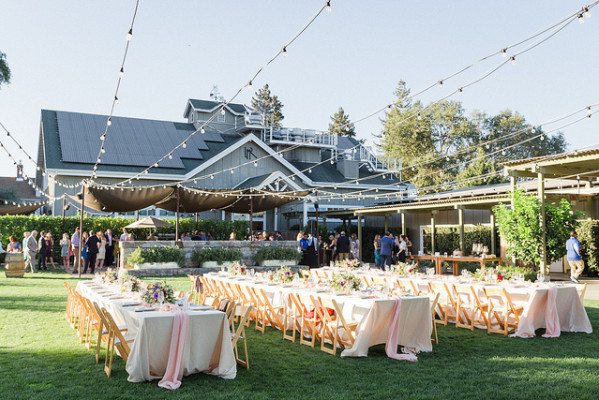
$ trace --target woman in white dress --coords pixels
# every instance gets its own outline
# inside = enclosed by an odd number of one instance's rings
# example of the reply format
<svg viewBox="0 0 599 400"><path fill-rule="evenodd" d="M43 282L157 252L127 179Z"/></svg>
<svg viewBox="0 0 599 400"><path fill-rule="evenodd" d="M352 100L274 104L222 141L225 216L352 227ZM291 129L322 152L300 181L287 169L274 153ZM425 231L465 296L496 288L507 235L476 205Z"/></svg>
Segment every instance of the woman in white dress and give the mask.
<svg viewBox="0 0 599 400"><path fill-rule="evenodd" d="M350 246L350 251L352 259L359 259L359 241L355 233L351 235Z"/></svg>
<svg viewBox="0 0 599 400"><path fill-rule="evenodd" d="M106 239L103 234L101 230L97 231L97 236L100 241L98 251L96 258L96 268L103 268L104 264L105 257L106 251Z"/></svg>

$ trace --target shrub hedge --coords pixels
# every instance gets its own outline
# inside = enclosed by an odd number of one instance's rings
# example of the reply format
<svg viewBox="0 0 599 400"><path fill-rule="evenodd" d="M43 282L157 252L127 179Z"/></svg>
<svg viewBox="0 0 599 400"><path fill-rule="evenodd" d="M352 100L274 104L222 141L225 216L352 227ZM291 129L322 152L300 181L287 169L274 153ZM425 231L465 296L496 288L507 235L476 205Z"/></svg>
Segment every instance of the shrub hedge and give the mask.
<svg viewBox="0 0 599 400"><path fill-rule="evenodd" d="M185 266L185 256L182 250L177 247L161 247L157 246L147 249L138 248L131 253L126 262L131 265L139 265L145 263L162 263L175 262L180 266Z"/></svg>
<svg viewBox="0 0 599 400"><path fill-rule="evenodd" d="M207 247L202 249L195 249L192 254L191 260L193 266L200 267L202 263L210 261L215 261L219 263L227 262L240 261L242 257L241 251L237 249L224 248L220 247Z"/></svg>
<svg viewBox="0 0 599 400"><path fill-rule="evenodd" d="M585 263L585 272L592 276L596 276L599 275L599 220L585 220L580 222L579 226L577 230L578 238L582 245L581 255Z"/></svg>
<svg viewBox="0 0 599 400"><path fill-rule="evenodd" d="M267 260L292 260L298 262L302 259L302 254L298 252L298 250L294 248L288 248L276 247L266 247L262 248L257 251L254 259L258 263Z"/></svg>
<svg viewBox="0 0 599 400"><path fill-rule="evenodd" d="M24 232L33 230L51 232L54 240L53 252L55 261L61 261L59 244L63 233L73 234L80 222L80 217L66 217L63 230L62 225L62 217L42 216L0 216L0 231L2 235L2 242L4 249L8 243L10 235L15 235L18 241L22 243ZM197 229L212 233L214 240L228 240L231 232L235 232L238 238L243 238L249 231L249 222L243 221L199 220L197 226L194 219L180 219L180 232L189 232ZM113 235L120 236L123 228L136 220L132 218L93 217L84 219L84 231L112 229ZM148 229L131 230L139 239L144 238L150 233ZM174 234L175 228L160 228L156 231L160 234Z"/></svg>

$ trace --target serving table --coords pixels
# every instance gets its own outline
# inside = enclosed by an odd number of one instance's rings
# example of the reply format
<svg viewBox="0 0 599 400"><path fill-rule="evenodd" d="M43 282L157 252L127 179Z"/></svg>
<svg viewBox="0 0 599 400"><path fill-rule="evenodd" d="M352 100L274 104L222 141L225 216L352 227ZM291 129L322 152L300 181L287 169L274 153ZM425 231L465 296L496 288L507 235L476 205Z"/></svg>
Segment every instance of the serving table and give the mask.
<svg viewBox="0 0 599 400"><path fill-rule="evenodd" d="M141 382L164 377L169 358L169 349L173 327L174 314L166 311L148 311L138 312L140 306L130 305L133 301L107 286L102 286L92 281L83 281L78 283L76 290L82 295L104 307L110 312L118 325L126 327L129 335L136 335L126 365L126 370L129 374L128 382ZM204 307L198 307L185 311L189 318L189 327L183 352L182 368L184 376L200 372L218 376L225 379L234 379L236 375L236 365L227 318L225 313Z"/></svg>
<svg viewBox="0 0 599 400"><path fill-rule="evenodd" d="M411 259L416 261L418 267L420 267L420 260L431 260L435 262L436 274L438 275L442 274L442 265L443 261L448 261L452 263L453 275L458 276L459 274L459 262L475 262L480 264L481 269L484 268L487 262L497 262L500 266L503 262L501 257L496 257L486 256L482 257L472 256L457 256L449 255L445 256L427 255L409 255L406 259Z"/></svg>

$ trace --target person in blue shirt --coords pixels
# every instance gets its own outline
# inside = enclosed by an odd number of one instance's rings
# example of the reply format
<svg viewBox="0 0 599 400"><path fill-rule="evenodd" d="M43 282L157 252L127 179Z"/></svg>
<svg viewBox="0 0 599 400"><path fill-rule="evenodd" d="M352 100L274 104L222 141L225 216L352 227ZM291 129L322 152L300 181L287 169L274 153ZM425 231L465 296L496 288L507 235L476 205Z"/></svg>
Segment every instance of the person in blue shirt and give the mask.
<svg viewBox="0 0 599 400"><path fill-rule="evenodd" d="M384 269L385 265L391 266L391 258L394 245L394 241L391 233L386 232L384 236L380 240L380 256L381 258L380 263L381 269Z"/></svg>
<svg viewBox="0 0 599 400"><path fill-rule="evenodd" d="M570 271L571 275L571 280L576 283L579 283L578 277L580 276L584 269L584 262L580 254L581 245L577 238L577 234L576 231L572 230L570 236L566 243L567 255L568 264L569 262L571 269Z"/></svg>

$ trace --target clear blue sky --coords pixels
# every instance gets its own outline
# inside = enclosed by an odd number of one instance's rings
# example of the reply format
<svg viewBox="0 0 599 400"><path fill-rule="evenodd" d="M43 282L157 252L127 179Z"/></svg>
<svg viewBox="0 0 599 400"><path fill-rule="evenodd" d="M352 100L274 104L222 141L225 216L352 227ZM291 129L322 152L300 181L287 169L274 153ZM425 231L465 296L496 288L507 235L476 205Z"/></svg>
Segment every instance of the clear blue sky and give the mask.
<svg viewBox="0 0 599 400"><path fill-rule="evenodd" d="M472 62L553 23L591 0L503 1L382 1L332 0L332 13L322 15L289 49L289 57L277 60L253 83L256 88L268 83L284 104L285 126L326 129L331 115L342 105L354 120L392 101L397 82L403 78L414 92ZM227 99L308 20L323 3L319 0L236 1L142 0L139 11L115 115L180 121L187 98L206 98L215 83ZM12 84L0 90L0 120L36 158L41 108L102 114L109 112L135 0L74 1L3 1L0 7L0 50L5 52L13 73ZM479 110L492 114L508 108L520 112L534 125L599 101L599 6L584 24L573 23L549 41L519 58L516 66L508 65L458 98L468 111ZM599 115L563 131L572 149L599 143ZM488 70L503 59L498 57L420 98L425 102L433 101ZM380 115L357 125L358 137L370 139L381 130ZM18 159L23 159L29 174L34 168L2 134L0 138ZM13 166L0 154L1 176L14 175ZM237 102L249 104L252 93L244 92Z"/></svg>

